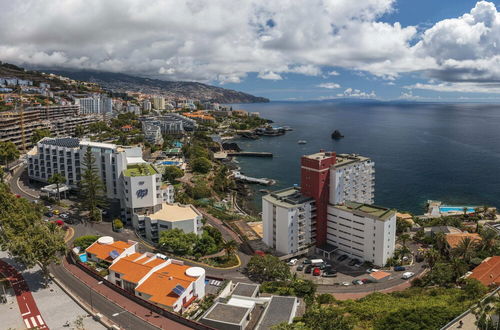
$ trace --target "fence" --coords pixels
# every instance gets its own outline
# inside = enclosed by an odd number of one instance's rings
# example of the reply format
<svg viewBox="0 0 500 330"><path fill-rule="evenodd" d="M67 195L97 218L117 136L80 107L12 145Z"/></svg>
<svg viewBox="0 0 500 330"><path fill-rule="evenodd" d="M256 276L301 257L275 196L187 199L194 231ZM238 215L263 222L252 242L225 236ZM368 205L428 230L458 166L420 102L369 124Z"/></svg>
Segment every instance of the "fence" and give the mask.
<svg viewBox="0 0 500 330"><path fill-rule="evenodd" d="M103 284L109 287L127 298L152 311L176 322L192 328L192 329L207 330L213 330L213 328L204 325L197 322L186 319L176 314L166 310L160 307L138 297L136 295L125 290L102 277L94 270L90 268L86 265L80 261L76 260L74 253L70 253L67 259L69 262L74 264L78 267L97 280L103 282Z"/></svg>

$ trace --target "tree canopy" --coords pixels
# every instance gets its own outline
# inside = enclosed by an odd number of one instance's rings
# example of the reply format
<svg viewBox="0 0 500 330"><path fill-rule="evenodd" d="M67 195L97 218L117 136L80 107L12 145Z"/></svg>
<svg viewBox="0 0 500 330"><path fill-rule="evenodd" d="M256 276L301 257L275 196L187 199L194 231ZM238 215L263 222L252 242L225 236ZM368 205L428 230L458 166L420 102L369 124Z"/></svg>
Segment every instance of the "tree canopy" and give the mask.
<svg viewBox="0 0 500 330"><path fill-rule="evenodd" d="M176 183L176 179L181 178L184 174L184 173L181 169L176 166L165 166L163 176L163 181L166 181L172 184Z"/></svg>
<svg viewBox="0 0 500 330"><path fill-rule="evenodd" d="M291 275L289 267L283 262L276 257L268 254L264 256L255 255L251 258L247 266L247 271L249 276L253 279L259 282L270 281L283 281L289 279Z"/></svg>
<svg viewBox="0 0 500 330"><path fill-rule="evenodd" d="M7 163L14 160L18 158L20 154L19 150L18 149L15 144L9 141L10 142L1 142L0 140L0 162L1 162L5 165L9 164Z"/></svg>
<svg viewBox="0 0 500 330"><path fill-rule="evenodd" d="M96 159L92 152L90 147L88 147L84 155L82 164L83 166L83 172L81 176L80 187L80 208L83 210L88 211L90 221L101 221L101 211L99 207L105 206L104 186L98 173L98 170L95 164Z"/></svg>

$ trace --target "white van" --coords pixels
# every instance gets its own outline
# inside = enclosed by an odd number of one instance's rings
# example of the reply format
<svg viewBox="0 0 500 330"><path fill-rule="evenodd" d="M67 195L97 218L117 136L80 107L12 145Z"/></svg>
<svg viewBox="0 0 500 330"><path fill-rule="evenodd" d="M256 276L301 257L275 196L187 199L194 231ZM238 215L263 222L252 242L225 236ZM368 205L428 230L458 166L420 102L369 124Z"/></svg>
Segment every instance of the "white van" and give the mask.
<svg viewBox="0 0 500 330"><path fill-rule="evenodd" d="M312 266L319 266L319 265L324 263L323 259L312 259L311 262Z"/></svg>
<svg viewBox="0 0 500 330"><path fill-rule="evenodd" d="M408 279L412 277L413 275L414 277L414 273L412 272L405 272L404 274L403 272L402 278L404 279Z"/></svg>

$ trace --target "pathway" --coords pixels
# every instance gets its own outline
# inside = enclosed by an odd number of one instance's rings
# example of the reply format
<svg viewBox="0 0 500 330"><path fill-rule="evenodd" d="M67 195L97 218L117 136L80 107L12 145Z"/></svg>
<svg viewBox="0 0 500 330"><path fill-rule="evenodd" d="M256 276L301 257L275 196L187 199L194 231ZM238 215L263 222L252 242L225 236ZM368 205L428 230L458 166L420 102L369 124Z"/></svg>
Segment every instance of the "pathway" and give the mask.
<svg viewBox="0 0 500 330"><path fill-rule="evenodd" d="M0 260L0 272L8 279L13 289L17 299L18 305L23 321L28 329L37 327L39 330L49 329L41 315L36 303L28 286L24 278L13 266L2 260Z"/></svg>

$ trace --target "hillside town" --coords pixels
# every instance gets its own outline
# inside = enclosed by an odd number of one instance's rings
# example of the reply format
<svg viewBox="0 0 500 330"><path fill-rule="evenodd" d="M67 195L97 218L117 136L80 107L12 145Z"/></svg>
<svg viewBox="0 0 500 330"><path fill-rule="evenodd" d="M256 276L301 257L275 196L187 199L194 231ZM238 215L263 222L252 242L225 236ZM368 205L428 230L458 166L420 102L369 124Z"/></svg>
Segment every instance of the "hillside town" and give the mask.
<svg viewBox="0 0 500 330"><path fill-rule="evenodd" d="M452 206L429 200L427 213L419 215L374 204L376 163L364 155L321 150L300 158L300 184L288 188L262 191L260 214L244 208L249 195L249 184L273 185L273 179L248 177L239 171L235 157L273 157L269 153L242 151L234 139L276 139L292 128L276 127L258 113L204 99L191 99L130 91L115 92L90 83L1 64L11 75L0 74L0 160L3 166L0 186L2 254L0 271L3 275L0 314L17 304L21 313L1 321L12 328L20 327L44 329L64 327L84 328L167 329L390 329L409 320L419 329L484 328L495 324L500 280L500 220L494 207ZM34 276L43 284L35 293L28 280ZM60 305L40 302L66 301L66 311L56 312Z"/></svg>

